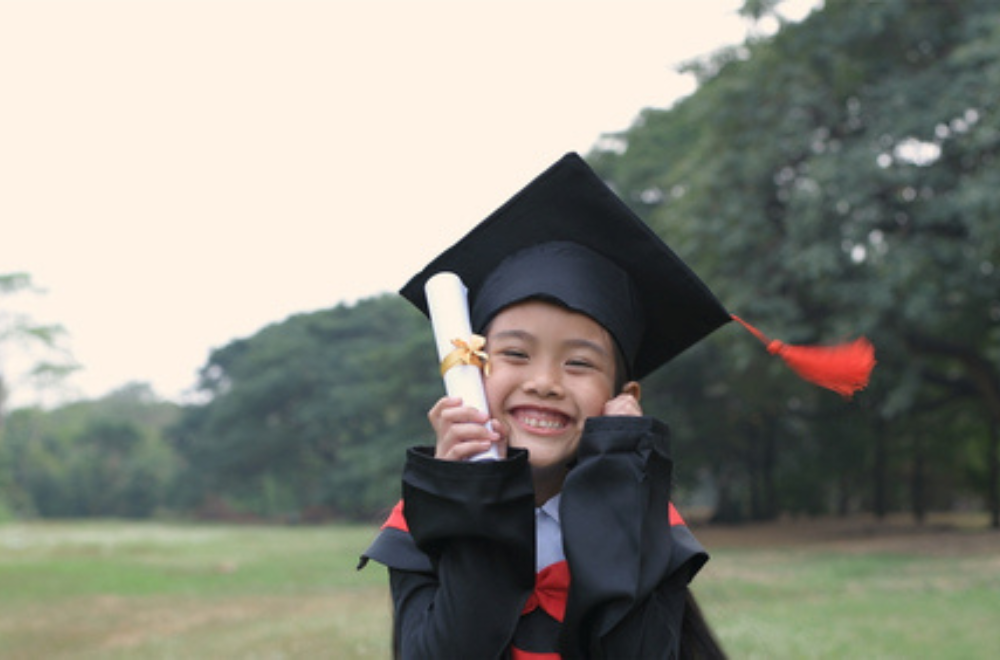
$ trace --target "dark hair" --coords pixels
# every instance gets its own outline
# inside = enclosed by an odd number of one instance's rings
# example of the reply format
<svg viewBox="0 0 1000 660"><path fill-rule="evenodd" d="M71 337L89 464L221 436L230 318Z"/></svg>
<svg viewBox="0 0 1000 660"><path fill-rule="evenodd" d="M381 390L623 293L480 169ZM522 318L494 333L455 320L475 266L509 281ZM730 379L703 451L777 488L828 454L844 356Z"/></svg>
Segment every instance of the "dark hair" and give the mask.
<svg viewBox="0 0 1000 660"><path fill-rule="evenodd" d="M685 591L685 605L681 631L680 648L680 660L725 660L727 656L715 637L689 587Z"/></svg>
<svg viewBox="0 0 1000 660"><path fill-rule="evenodd" d="M616 342L612 341L614 348L614 358L615 372L613 382L613 392L617 394L621 393L627 383L630 382L629 371L625 359L621 350Z"/></svg>

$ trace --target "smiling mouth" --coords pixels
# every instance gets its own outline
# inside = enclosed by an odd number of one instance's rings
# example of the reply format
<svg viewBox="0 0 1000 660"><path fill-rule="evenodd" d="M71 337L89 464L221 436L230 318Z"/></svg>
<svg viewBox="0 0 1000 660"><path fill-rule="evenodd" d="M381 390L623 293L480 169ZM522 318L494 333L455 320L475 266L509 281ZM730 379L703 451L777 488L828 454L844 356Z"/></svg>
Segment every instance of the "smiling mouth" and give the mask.
<svg viewBox="0 0 1000 660"><path fill-rule="evenodd" d="M520 408L512 411L513 418L521 425L532 430L551 431L557 431L565 429L569 424L569 417L557 412L531 408Z"/></svg>

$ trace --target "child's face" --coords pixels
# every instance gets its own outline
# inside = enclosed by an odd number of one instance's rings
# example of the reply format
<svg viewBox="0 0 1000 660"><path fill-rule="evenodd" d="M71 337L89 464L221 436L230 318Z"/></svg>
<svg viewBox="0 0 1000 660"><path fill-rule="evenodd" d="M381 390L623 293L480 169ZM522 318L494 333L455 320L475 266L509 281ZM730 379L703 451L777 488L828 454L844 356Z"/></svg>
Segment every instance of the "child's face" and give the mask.
<svg viewBox="0 0 1000 660"><path fill-rule="evenodd" d="M589 317L541 301L532 301L512 306L499 313L488 328L487 344L492 372L484 381L491 416L504 422L509 430L509 446L529 449L531 466L537 471L555 467L560 474L575 455L586 418L603 414L605 404L614 396L615 362L614 344L608 332Z"/></svg>

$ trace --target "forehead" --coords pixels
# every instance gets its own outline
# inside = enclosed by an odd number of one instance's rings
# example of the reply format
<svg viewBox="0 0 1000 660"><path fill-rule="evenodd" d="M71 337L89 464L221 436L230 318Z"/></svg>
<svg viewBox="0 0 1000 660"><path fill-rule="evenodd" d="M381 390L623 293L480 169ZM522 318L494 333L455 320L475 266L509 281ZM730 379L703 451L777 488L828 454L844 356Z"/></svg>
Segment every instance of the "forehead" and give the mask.
<svg viewBox="0 0 1000 660"><path fill-rule="evenodd" d="M532 336L542 335L564 341L583 340L597 344L603 349L609 352L613 351L613 343L610 335L605 328L588 316L542 300L533 300L512 305L503 310L495 316L488 329L489 336L506 333L525 333Z"/></svg>

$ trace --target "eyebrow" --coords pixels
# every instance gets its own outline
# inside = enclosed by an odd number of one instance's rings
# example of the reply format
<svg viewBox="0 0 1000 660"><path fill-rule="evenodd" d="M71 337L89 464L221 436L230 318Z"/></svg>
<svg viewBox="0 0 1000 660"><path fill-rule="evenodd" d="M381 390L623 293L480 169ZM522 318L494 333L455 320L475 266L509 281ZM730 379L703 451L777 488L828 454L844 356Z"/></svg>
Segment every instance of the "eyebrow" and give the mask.
<svg viewBox="0 0 1000 660"><path fill-rule="evenodd" d="M575 348L588 349L601 355L608 355L609 353L603 346L596 342L587 339L579 338L567 340L564 344L568 347Z"/></svg>
<svg viewBox="0 0 1000 660"><path fill-rule="evenodd" d="M572 338L563 342L563 345L568 348L575 348L588 349L603 356L610 356L608 350L598 343L584 338ZM525 341L536 341L536 337L527 331L514 329L512 330L499 331L490 337L494 339L519 339Z"/></svg>

